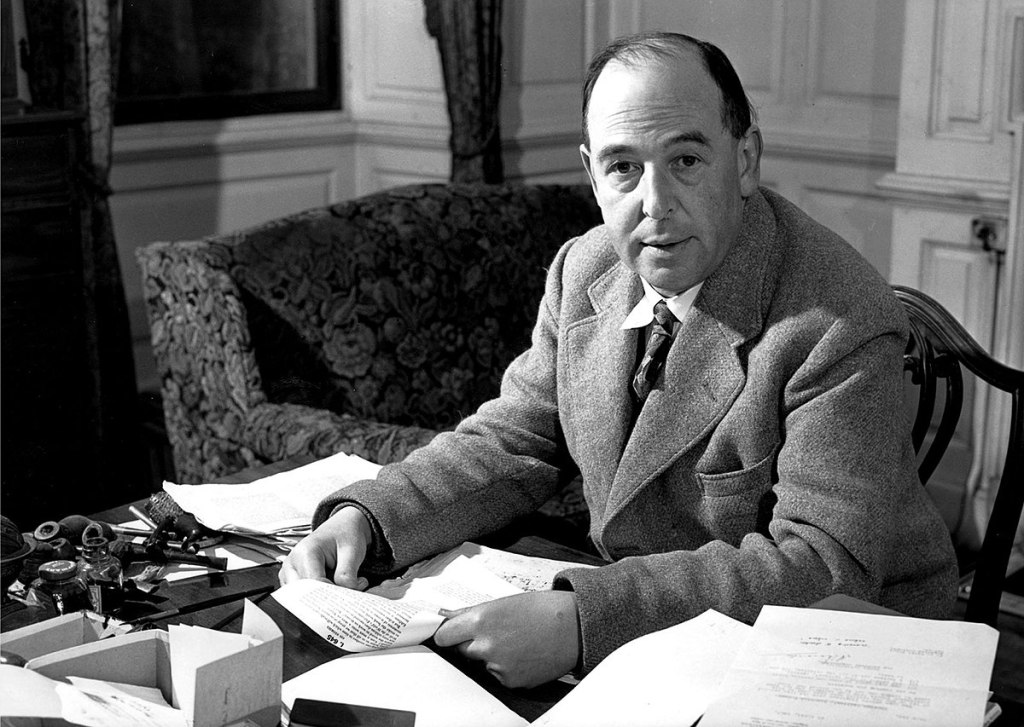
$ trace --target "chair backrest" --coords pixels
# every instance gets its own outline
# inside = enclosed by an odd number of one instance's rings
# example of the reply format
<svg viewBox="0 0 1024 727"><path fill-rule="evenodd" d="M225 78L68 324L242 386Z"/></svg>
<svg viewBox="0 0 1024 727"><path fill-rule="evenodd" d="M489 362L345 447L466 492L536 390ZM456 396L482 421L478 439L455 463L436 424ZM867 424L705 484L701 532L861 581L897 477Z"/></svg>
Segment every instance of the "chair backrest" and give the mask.
<svg viewBox="0 0 1024 727"><path fill-rule="evenodd" d="M241 289L264 386L274 403L298 403L378 421L436 429L450 428L500 391L501 376L512 359L528 348L545 282L545 270L561 245L602 221L590 185L488 185L420 184L386 190L337 204L291 223L285 219L235 236L226 250L233 280Z"/></svg>
<svg viewBox="0 0 1024 727"><path fill-rule="evenodd" d="M989 385L1008 393L1012 401L1008 445L1002 473L978 557L965 616L966 620L995 625L1007 567L1024 503L1024 371L1004 365L988 354L950 313L932 298L912 288L893 286L910 319L910 336L904 361L912 382L919 387L917 410L912 432L913 444L919 455L919 477L925 485L942 458L952 438L963 408L963 369ZM926 437L939 404L938 424L930 438ZM938 396L940 381L944 384L944 396Z"/></svg>

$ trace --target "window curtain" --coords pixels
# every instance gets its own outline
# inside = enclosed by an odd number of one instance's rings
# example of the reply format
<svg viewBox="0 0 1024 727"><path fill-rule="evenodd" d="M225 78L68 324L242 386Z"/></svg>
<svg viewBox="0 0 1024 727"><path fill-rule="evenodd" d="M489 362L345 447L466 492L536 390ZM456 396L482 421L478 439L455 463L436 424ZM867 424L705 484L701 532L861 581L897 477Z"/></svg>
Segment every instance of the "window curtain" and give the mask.
<svg viewBox="0 0 1024 727"><path fill-rule="evenodd" d="M451 128L450 146L452 157L450 181L464 183L498 183L504 180L499 119L501 84L501 30L502 0L425 0L427 30L436 40L440 52Z"/></svg>
<svg viewBox="0 0 1024 727"><path fill-rule="evenodd" d="M86 326L86 345L91 365L88 396L92 415L92 448L96 461L83 468L83 480L94 478L101 498L113 504L140 495L134 490L142 485L142 456L138 429L136 383L126 302L109 204L113 120L120 27L120 0L34 0L24 3L30 48L30 87L33 109L76 110L83 114L85 161L74 173L82 207L82 279Z"/></svg>

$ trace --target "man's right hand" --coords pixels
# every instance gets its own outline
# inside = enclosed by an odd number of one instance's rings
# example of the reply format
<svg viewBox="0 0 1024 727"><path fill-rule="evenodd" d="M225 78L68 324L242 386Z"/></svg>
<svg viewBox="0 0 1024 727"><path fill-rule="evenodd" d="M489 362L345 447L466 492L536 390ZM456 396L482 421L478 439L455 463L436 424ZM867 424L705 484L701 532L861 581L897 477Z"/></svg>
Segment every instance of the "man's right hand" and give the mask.
<svg viewBox="0 0 1024 727"><path fill-rule="evenodd" d="M283 564L279 574L281 585L303 578L323 580L348 588L364 590L368 584L366 579L357 574L372 540L372 530L369 522L359 508L349 506L342 508L296 545Z"/></svg>

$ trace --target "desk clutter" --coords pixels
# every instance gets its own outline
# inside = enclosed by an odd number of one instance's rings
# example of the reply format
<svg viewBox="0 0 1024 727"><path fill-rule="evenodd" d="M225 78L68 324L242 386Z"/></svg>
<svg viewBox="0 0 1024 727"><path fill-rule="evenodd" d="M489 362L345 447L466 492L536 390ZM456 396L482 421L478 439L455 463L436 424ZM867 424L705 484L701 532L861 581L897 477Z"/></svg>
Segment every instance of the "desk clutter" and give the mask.
<svg viewBox="0 0 1024 727"><path fill-rule="evenodd" d="M373 478L380 467L357 457L338 454L294 470L275 474L249 484L208 484L197 486L164 482L164 490L153 494L143 507L128 507L137 520L119 523L96 522L80 514L38 524L34 530L22 533L14 522L3 518L2 580L3 621L7 624L30 623L85 609L131 623L154 618L151 595L161 581L174 581L216 570L233 570L271 563L284 557L299 539L309 532L313 510L322 497L358 479Z"/></svg>
<svg viewBox="0 0 1024 727"><path fill-rule="evenodd" d="M563 677L543 708L525 717L491 689L493 678L431 644L442 611L461 608L523 591L548 589L556 572L579 563L524 556L468 542L418 564L362 593L309 579L275 589L270 565L308 528L313 509L323 495L376 473L377 466L355 457L337 455L245 485L166 486L124 523L105 523L77 516L43 523L24 534L6 518L2 524L4 596L0 715L2 727L40 724L185 726L289 725L291 709L364 716L364 724L412 724L419 727L626 725L734 725L889 724L989 725L1000 710L987 699L999 632L983 624L884 615L853 599L832 596L816 608L765 606L753 626L713 611L622 645L581 680ZM258 587L202 598L202 607L273 593L260 607L245 599L241 633L164 623L190 607L161 608L158 595L136 581L140 569L157 568L163 580L200 571L210 577L247 566L230 547L262 552ZM288 673L286 655L316 650L318 644L329 654ZM45 616L18 629L7 609L12 603Z"/></svg>
<svg viewBox="0 0 1024 727"><path fill-rule="evenodd" d="M218 570L228 569L227 558L205 554L201 550L222 541L222 536L200 525L193 516L177 507L163 492L150 497L145 511L132 506L139 522L127 525L96 521L81 515L71 515L56 521L44 521L31 531L21 533L16 524L3 516L2 595L4 620L31 622L85 610L120 619L130 619L138 611L143 611L168 566L183 564Z"/></svg>

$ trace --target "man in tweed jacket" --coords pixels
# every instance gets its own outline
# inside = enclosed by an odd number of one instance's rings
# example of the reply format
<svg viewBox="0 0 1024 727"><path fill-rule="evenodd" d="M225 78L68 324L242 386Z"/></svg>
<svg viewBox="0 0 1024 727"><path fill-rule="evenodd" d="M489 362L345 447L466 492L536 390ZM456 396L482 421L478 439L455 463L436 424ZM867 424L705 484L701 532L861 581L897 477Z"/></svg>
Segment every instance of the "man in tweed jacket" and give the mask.
<svg viewBox="0 0 1024 727"><path fill-rule="evenodd" d="M468 609L445 621L435 636L437 644L454 646L509 685L535 685L578 667L585 673L619 645L637 636L678 623L711 608L750 622L764 603L802 605L841 592L916 616L945 617L955 596L956 568L950 537L919 483L902 408L902 360L907 321L885 282L850 246L781 197L758 186L761 138L736 75L718 48L684 36L660 33L620 40L594 59L584 91L584 160L606 223L563 246L551 265L530 348L508 367L499 397L398 465L385 466L375 482L358 483L321 503L314 533L296 548L282 570L282 580L325 576L352 588L362 584L357 571L386 573L488 532L536 509L578 471L591 515L591 539L610 564L596 569L569 569L558 575L552 591L515 596ZM663 366L647 399L639 402L629 387L655 303L663 298L679 319Z"/></svg>

